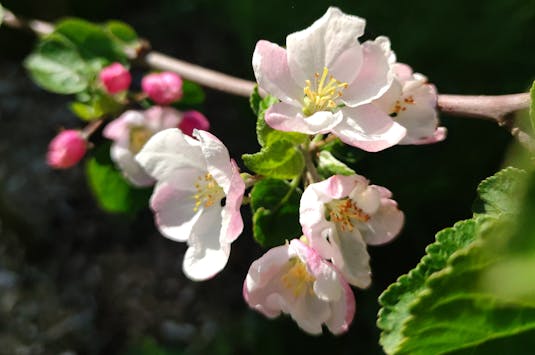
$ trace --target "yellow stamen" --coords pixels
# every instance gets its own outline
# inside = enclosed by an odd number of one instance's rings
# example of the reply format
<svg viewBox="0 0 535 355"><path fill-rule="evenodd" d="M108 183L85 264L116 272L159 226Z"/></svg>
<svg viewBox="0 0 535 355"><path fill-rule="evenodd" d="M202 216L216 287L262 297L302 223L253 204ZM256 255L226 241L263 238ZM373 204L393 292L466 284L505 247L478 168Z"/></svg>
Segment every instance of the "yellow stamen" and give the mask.
<svg viewBox="0 0 535 355"><path fill-rule="evenodd" d="M220 202L225 196L223 189L219 186L211 174L207 173L203 176L198 176L195 186L197 193L192 196L196 200L194 210L196 213L201 206L208 207L213 206L216 202Z"/></svg>
<svg viewBox="0 0 535 355"><path fill-rule="evenodd" d="M353 231L355 221L366 222L370 219L369 215L363 212L363 210L359 208L353 200L349 198L344 199L334 200L327 204L327 211L329 220L335 223L340 227L341 231Z"/></svg>
<svg viewBox="0 0 535 355"><path fill-rule="evenodd" d="M289 260L289 266L287 271L281 278L283 286L290 290L293 294L295 298L299 297L307 292L313 293L313 282L315 281L315 277L309 273L305 265L298 257L294 257Z"/></svg>
<svg viewBox="0 0 535 355"><path fill-rule="evenodd" d="M347 88L348 84L337 80L331 75L328 72L328 68L324 67L321 77L319 73L315 73L314 78L314 86L310 80L305 80L304 96L304 104L302 110L305 115L309 116L319 111L323 111L327 110L331 111L339 107L335 100L341 97L343 89ZM329 75L328 81L326 80Z"/></svg>
<svg viewBox="0 0 535 355"><path fill-rule="evenodd" d="M153 134L153 132L147 128L143 126L135 126L130 128L129 143L129 147L130 151L134 154L138 153Z"/></svg>

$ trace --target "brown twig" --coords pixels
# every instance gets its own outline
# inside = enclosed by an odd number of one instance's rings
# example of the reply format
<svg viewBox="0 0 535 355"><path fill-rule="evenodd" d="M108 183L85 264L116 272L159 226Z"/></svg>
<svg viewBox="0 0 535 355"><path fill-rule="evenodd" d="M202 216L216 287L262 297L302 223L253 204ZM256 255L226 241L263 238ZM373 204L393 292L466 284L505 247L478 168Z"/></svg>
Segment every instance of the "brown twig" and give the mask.
<svg viewBox="0 0 535 355"><path fill-rule="evenodd" d="M535 147L531 137L514 126L512 115L516 111L530 107L530 97L528 93L491 96L454 95L442 94L438 96L438 109L442 112L450 115L485 119L494 121L500 125L508 128L514 136L518 137L520 142L530 142L525 146ZM249 97L255 86L255 82L238 78L177 59L155 51L149 50L145 53L141 53L138 61L152 69L172 71L177 73L186 79L193 81L205 87L239 96ZM41 36L51 33L54 28L52 24L36 20L26 20L18 17L6 9L4 15L4 24L13 28L28 29Z"/></svg>

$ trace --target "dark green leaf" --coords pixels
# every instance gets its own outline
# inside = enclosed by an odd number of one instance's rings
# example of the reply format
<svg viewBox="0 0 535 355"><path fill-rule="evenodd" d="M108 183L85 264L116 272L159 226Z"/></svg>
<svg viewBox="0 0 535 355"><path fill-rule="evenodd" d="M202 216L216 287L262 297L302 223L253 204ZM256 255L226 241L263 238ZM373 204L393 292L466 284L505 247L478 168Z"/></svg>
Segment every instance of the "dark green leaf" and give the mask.
<svg viewBox="0 0 535 355"><path fill-rule="evenodd" d="M256 183L251 192L251 207L253 211L253 232L255 240L261 245L265 247L271 247L283 244L287 240L300 237L302 233L299 221L299 204L301 196L301 192L296 188L292 187L289 183L283 180L271 179L265 179Z"/></svg>
<svg viewBox="0 0 535 355"><path fill-rule="evenodd" d="M203 103L205 99L205 94L202 88L197 84L187 80L183 80L183 95L181 99L178 103L178 105L183 106L193 106L198 105Z"/></svg>
<svg viewBox="0 0 535 355"><path fill-rule="evenodd" d="M79 54L75 46L63 36L57 34L53 34L42 40L42 41L31 55L26 59L24 63L32 78L37 84L47 90L61 94L71 94L80 92L86 89L88 85L90 75L86 64Z"/></svg>
<svg viewBox="0 0 535 355"><path fill-rule="evenodd" d="M250 106L255 116L258 116L259 112L259 107L261 100L262 102L262 98L260 95L258 90L258 86L255 86L249 100Z"/></svg>
<svg viewBox="0 0 535 355"><path fill-rule="evenodd" d="M103 210L114 213L134 213L148 206L148 202L152 189L148 188L139 189L134 187L128 183L119 171L115 167L109 156L110 144L103 144L95 152L93 157L88 160L86 166L86 173L90 187L98 203Z"/></svg>
<svg viewBox="0 0 535 355"><path fill-rule="evenodd" d="M362 150L345 144L338 139L336 139L324 145L320 150L325 150L330 152L335 158L345 163L354 164L358 163L362 159L366 156L366 152Z"/></svg>
<svg viewBox="0 0 535 355"><path fill-rule="evenodd" d="M121 110L123 106L112 98L104 93L100 92L94 92L90 97L88 101L80 102L74 102L70 104L70 108L77 116L83 120L88 121L94 120L102 117L105 115L112 115L117 114Z"/></svg>
<svg viewBox="0 0 535 355"><path fill-rule="evenodd" d="M121 42L127 45L135 45L138 40L138 36L134 29L129 25L123 22L115 20L111 20L105 24L105 30L116 39Z"/></svg>
<svg viewBox="0 0 535 355"><path fill-rule="evenodd" d="M304 168L305 164L303 155L295 146L293 142L282 139L273 142L271 145L263 148L260 152L253 154L244 154L242 158L246 166L251 170L258 174L270 177L282 179L290 179L300 175Z"/></svg>
<svg viewBox="0 0 535 355"><path fill-rule="evenodd" d="M97 71L106 65L116 61L126 63L127 61L126 55L120 46L108 35L104 29L90 22L84 20L72 18L61 21L56 25L55 32L61 34L71 41L76 47L82 57L92 66L93 70Z"/></svg>

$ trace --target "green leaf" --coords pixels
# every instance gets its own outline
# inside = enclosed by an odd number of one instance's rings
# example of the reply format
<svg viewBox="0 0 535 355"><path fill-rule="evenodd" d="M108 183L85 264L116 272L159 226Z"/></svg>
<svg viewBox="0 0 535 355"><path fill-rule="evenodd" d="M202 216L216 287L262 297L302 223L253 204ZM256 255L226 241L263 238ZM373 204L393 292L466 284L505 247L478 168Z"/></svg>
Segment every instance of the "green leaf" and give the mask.
<svg viewBox="0 0 535 355"><path fill-rule="evenodd" d="M183 95L181 99L178 103L179 106L193 106L198 105L203 103L205 99L205 94L202 88L197 84L187 80L183 80Z"/></svg>
<svg viewBox="0 0 535 355"><path fill-rule="evenodd" d="M351 175L355 174L355 171L342 162L337 159L328 151L321 151L318 156L318 167L317 165L318 173L325 178L327 178L333 175Z"/></svg>
<svg viewBox="0 0 535 355"><path fill-rule="evenodd" d="M262 100L262 98L259 93L258 87L257 84L254 88L249 100L250 106L253 112L256 116L258 116L260 108L259 107Z"/></svg>
<svg viewBox="0 0 535 355"><path fill-rule="evenodd" d="M530 92L530 97L531 101L529 109L529 114L532 126L535 131L535 81L534 81L531 87Z"/></svg>
<svg viewBox="0 0 535 355"><path fill-rule="evenodd" d="M404 324L410 316L410 307L419 301L418 295L425 291L427 279L433 274L445 268L448 260L453 254L471 244L475 240L477 223L473 220L465 220L436 234L436 242L426 247L426 254L417 266L406 275L402 276L380 296L379 301L383 308L379 311L378 325L382 330L380 343L388 354L394 354L406 337L402 333Z"/></svg>
<svg viewBox="0 0 535 355"><path fill-rule="evenodd" d="M33 80L41 87L52 92L63 94L71 94L81 92L87 88L90 76L85 62L71 42L61 35L56 34L52 34L43 39L34 52L25 60L24 65L29 72Z"/></svg>
<svg viewBox="0 0 535 355"><path fill-rule="evenodd" d="M107 32L115 39L121 42L125 45L136 45L138 42L138 36L134 29L129 25L123 22L115 20L110 20L112 21L107 22L104 27Z"/></svg>
<svg viewBox="0 0 535 355"><path fill-rule="evenodd" d="M109 149L111 144L104 144L97 148L93 156L86 162L86 175L92 191L100 207L107 212L116 213L125 213L132 214L148 206L148 201L153 188L137 188L130 185L122 175L115 167L110 158Z"/></svg>
<svg viewBox="0 0 535 355"><path fill-rule="evenodd" d="M426 249L427 254L415 269L400 278L384 292L379 301L383 307L379 313L378 326L383 330L380 341L387 354L483 354L530 353L532 349L521 343L535 328L535 280L532 270L535 265L535 220L535 174L521 209L514 205L522 201L523 187L526 176L525 172L517 169L507 168L482 182L478 188L481 210L487 214L477 214L473 219L461 222L437 234L437 241ZM510 344L515 345L505 352L499 350Z"/></svg>
<svg viewBox="0 0 535 355"><path fill-rule="evenodd" d="M127 63L127 58L120 45L118 45L104 29L97 25L81 19L72 18L61 21L56 25L55 32L63 35L75 45L82 57L92 66L93 70L98 71L106 65L112 62L118 62Z"/></svg>
<svg viewBox="0 0 535 355"><path fill-rule="evenodd" d="M521 193L523 186L523 181L526 177L525 171L513 167L509 167L486 179L481 182L477 189L479 195L474 204L474 210L478 213L496 214L503 213L516 213L518 206L518 197Z"/></svg>
<svg viewBox="0 0 535 355"><path fill-rule="evenodd" d="M109 114L112 115L116 114L121 111L123 106L112 98L104 93L96 92L91 95L88 101L84 102L74 102L70 104L70 108L73 113L83 120L88 121L94 120L102 117Z"/></svg>
<svg viewBox="0 0 535 355"><path fill-rule="evenodd" d="M282 139L275 141L269 146L262 148L260 152L253 154L243 154L242 158L246 166L251 170L258 174L279 179L291 179L301 174L305 166L303 154L296 148L293 142Z"/></svg>
<svg viewBox="0 0 535 355"><path fill-rule="evenodd" d="M253 234L256 241L264 247L272 247L283 244L285 240L289 240L301 236L302 232L299 220L299 204L301 196L301 192L294 186L283 180L271 179L265 179L256 183L251 192L251 206L253 213Z"/></svg>

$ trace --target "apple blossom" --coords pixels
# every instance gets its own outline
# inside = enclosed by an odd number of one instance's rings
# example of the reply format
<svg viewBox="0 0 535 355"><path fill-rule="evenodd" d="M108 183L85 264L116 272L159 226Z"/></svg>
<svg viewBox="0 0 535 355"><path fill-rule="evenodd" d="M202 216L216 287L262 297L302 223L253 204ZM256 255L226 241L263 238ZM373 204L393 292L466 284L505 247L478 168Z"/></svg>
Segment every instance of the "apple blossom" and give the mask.
<svg viewBox="0 0 535 355"><path fill-rule="evenodd" d="M391 86L383 96L373 102L398 123L405 127L407 131L406 135L398 144L424 144L435 143L444 140L446 136L446 127L438 127L439 121L436 107L437 99L437 93L434 85L427 83L427 78L421 74L413 72L408 65L400 63L394 63L394 68L395 78Z"/></svg>
<svg viewBox="0 0 535 355"><path fill-rule="evenodd" d="M49 166L58 169L64 169L69 168L77 164L84 156L87 150L87 140L79 130L68 129L62 131L52 139L49 145L47 155L47 162Z"/></svg>
<svg viewBox="0 0 535 355"><path fill-rule="evenodd" d="M332 261L350 284L363 288L368 286L371 282L369 261L366 244L375 245L386 243L396 236L400 231L404 221L404 215L397 207L397 203L391 199L391 192L383 187L368 184L367 180L363 177L358 175L345 176L341 175L334 175L326 180L309 185L303 193L300 204L300 222L303 228L303 232L309 241L312 248L316 249L321 256Z"/></svg>
<svg viewBox="0 0 535 355"><path fill-rule="evenodd" d="M288 35L286 41L286 49L268 41L262 40L257 43L253 56L252 64L259 87L280 100L265 112L266 122L273 128L284 131L294 131L308 134L333 133L346 143L368 151L378 151L397 144L405 135L405 128L371 103L382 95L390 87L393 77L388 51L384 47L384 37L360 44L358 39L364 32L365 20L342 13L338 8L330 7L324 15L307 29Z"/></svg>
<svg viewBox="0 0 535 355"><path fill-rule="evenodd" d="M142 167L135 161L134 156L138 153L149 138L157 132L169 128L177 128L182 119L182 114L173 108L167 107L154 106L144 111L137 111L131 110L127 111L106 126L103 132L103 136L114 141L110 150L111 157L121 170L126 178L133 184L137 186L149 186L154 183L154 179L146 173Z"/></svg>
<svg viewBox="0 0 535 355"><path fill-rule="evenodd" d="M181 78L178 74L171 72L162 72L160 73L152 73L144 76L141 83L142 89L154 102L160 105L167 105L180 99L183 94L182 88L183 82Z"/></svg>
<svg viewBox="0 0 535 355"><path fill-rule="evenodd" d="M184 134L178 129L169 129L158 133L149 140L135 158L147 172L157 181L150 204L155 214L156 225L164 236L175 241L187 242L189 246L184 256L183 269L186 275L193 280L204 280L212 277L224 268L229 256L231 244L243 230L243 223L240 213L240 209L245 187L235 161L230 159L227 149L218 139L208 132L197 130L193 132L194 139Z"/></svg>
<svg viewBox="0 0 535 355"><path fill-rule="evenodd" d="M132 78L130 72L120 63L116 62L102 69L99 74L99 78L107 92L111 94L115 94L124 91L128 89L131 83Z"/></svg>
<svg viewBox="0 0 535 355"><path fill-rule="evenodd" d="M355 312L355 301L354 296L347 282L332 264L322 259L320 255L314 250L295 238L285 245L272 248L260 258L252 263L243 286L243 295L248 305L270 318L277 317L281 312L289 314L304 331L313 334L321 334L323 323L334 334L339 334L347 331Z"/></svg>

